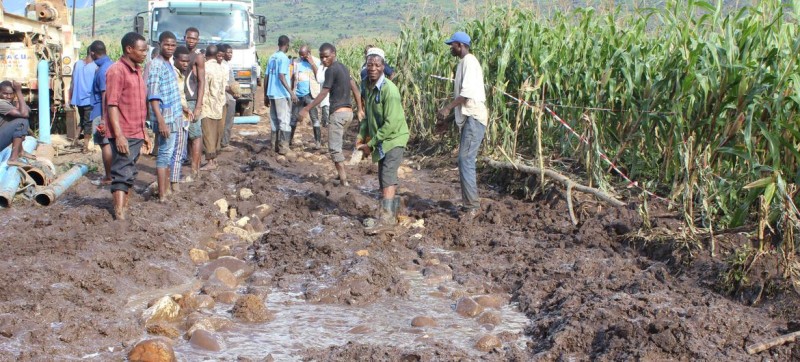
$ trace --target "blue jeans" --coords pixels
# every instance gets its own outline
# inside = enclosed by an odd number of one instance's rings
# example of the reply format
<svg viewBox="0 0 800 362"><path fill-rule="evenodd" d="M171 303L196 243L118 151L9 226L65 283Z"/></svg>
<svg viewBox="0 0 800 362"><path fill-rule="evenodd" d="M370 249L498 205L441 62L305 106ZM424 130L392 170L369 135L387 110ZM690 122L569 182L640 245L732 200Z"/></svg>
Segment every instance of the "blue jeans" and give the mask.
<svg viewBox="0 0 800 362"><path fill-rule="evenodd" d="M156 121L153 126L153 131L155 134L156 140L158 147L158 152L156 158L156 168L170 168L172 164L173 156L175 149L178 132L176 131L171 131L169 137L162 137L158 129L158 124ZM173 128L171 124L167 124L166 127Z"/></svg>
<svg viewBox="0 0 800 362"><path fill-rule="evenodd" d="M461 129L460 142L458 158L459 172L463 203L465 208L480 208L480 201L478 193L476 169L476 162L477 156L480 146L485 134L486 127L471 116L466 118L465 122Z"/></svg>
<svg viewBox="0 0 800 362"><path fill-rule="evenodd" d="M3 124L0 128L0 151L1 151L13 143L13 139L18 138L24 138L28 134L29 120L24 118L16 118Z"/></svg>
<svg viewBox="0 0 800 362"><path fill-rule="evenodd" d="M279 99L270 99L270 110L271 130L273 134L278 130L285 132L290 132L291 128L290 124L291 120L291 98L281 98Z"/></svg>

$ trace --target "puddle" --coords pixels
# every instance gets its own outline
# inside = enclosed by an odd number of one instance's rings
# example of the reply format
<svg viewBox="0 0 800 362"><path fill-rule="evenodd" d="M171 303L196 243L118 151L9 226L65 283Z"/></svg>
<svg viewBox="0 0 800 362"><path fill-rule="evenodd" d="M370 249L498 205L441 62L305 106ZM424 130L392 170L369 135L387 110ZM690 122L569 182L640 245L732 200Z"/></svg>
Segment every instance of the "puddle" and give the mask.
<svg viewBox="0 0 800 362"><path fill-rule="evenodd" d="M452 289L459 287L456 283L451 281L435 285L428 285L419 272L397 270L408 280L410 287L409 297L402 299L386 297L366 306L356 307L333 304L315 304L305 302L301 289L291 290L273 289L267 300L267 307L276 314L273 321L261 324L237 324L230 330L216 333L222 346L222 352L212 352L195 349L186 340L180 340L175 347L176 353L184 362L205 359L234 358L241 356L260 358L270 354L278 361L290 361L301 360L304 349L343 345L349 341L398 347L412 351L416 348L423 348L437 342L459 349L476 358L483 354L474 348L475 341L484 334L490 333L496 335L502 332L509 332L521 336L513 344L524 350L527 339L522 333L529 321L515 304L506 305L496 312L500 314L502 323L489 332L474 318L463 318L454 311L454 301L436 295L438 285L444 285ZM417 328L411 327L410 321L417 316L430 316L439 324L435 327ZM229 318L231 305L218 305L213 311L215 315Z"/></svg>

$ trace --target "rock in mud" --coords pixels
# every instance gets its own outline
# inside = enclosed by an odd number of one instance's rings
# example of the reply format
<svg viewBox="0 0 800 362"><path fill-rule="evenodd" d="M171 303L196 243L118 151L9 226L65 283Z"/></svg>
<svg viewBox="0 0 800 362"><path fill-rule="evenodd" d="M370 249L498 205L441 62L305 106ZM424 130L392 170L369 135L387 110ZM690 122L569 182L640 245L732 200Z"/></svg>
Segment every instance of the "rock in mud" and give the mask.
<svg viewBox="0 0 800 362"><path fill-rule="evenodd" d="M267 308L262 299L255 295L249 294L238 299L232 310L233 316L238 320L245 322L250 322L254 323L270 321L274 319L274 315Z"/></svg>
<svg viewBox="0 0 800 362"><path fill-rule="evenodd" d="M204 250L198 249L190 249L189 254L190 258L195 265L200 265L205 263L209 261L209 257L208 253Z"/></svg>
<svg viewBox="0 0 800 362"><path fill-rule="evenodd" d="M453 276L453 271L449 266L442 264L437 263L425 267L422 271L422 275L425 277L426 283L435 285L443 282L448 280L452 280Z"/></svg>
<svg viewBox="0 0 800 362"><path fill-rule="evenodd" d="M159 322L171 322L176 320L179 318L181 310L180 305L174 301L172 297L168 296L164 296L158 300L143 312L142 317L146 325L147 325Z"/></svg>
<svg viewBox="0 0 800 362"><path fill-rule="evenodd" d="M487 311L480 315L477 320L480 324L486 324L495 325L493 326L499 325L502 321L502 319L499 313L491 311Z"/></svg>
<svg viewBox="0 0 800 362"><path fill-rule="evenodd" d="M223 267L229 270L238 279L242 279L248 277L253 271L252 267L250 267L242 260L228 256L224 256L210 262L199 269L198 275L200 279L207 280L214 272L218 267Z"/></svg>
<svg viewBox="0 0 800 362"><path fill-rule="evenodd" d="M456 308L456 312L461 315L465 317L474 317L483 312L484 308L469 297L462 297L457 301Z"/></svg>
<svg viewBox="0 0 800 362"><path fill-rule="evenodd" d="M236 221L236 226L239 227L243 228L248 225L251 219L250 217L246 216L244 216Z"/></svg>
<svg viewBox="0 0 800 362"><path fill-rule="evenodd" d="M224 291L226 292L221 292L216 294L215 299L218 302L224 304L234 304L239 298L239 296L236 292L232 291Z"/></svg>
<svg viewBox="0 0 800 362"><path fill-rule="evenodd" d="M171 344L169 340L162 338L156 338L154 339L144 340L135 345L128 354L128 361L133 362L173 362L177 361Z"/></svg>
<svg viewBox="0 0 800 362"><path fill-rule="evenodd" d="M272 207L266 204L261 204L255 208L254 215L260 220L262 220L272 212Z"/></svg>
<svg viewBox="0 0 800 362"><path fill-rule="evenodd" d="M237 218L238 216L238 211L236 208L232 207L230 208L229 209L227 214L228 216L228 218L232 220Z"/></svg>
<svg viewBox="0 0 800 362"><path fill-rule="evenodd" d="M219 352L217 351L221 351L221 347L215 335L210 332L205 330L199 329L194 332L191 336L190 343L193 347L205 350Z"/></svg>
<svg viewBox="0 0 800 362"><path fill-rule="evenodd" d="M372 332L372 328L370 326L362 324L354 327L349 330L348 333L353 334L364 334Z"/></svg>
<svg viewBox="0 0 800 362"><path fill-rule="evenodd" d="M228 215L227 214L229 206L228 201L223 198L214 202L214 204L220 212L220 213Z"/></svg>
<svg viewBox="0 0 800 362"><path fill-rule="evenodd" d="M254 196L254 194L252 190L248 188L241 188L239 192L239 198L242 200L247 200Z"/></svg>
<svg viewBox="0 0 800 362"><path fill-rule="evenodd" d="M368 256L370 255L368 250L364 249L356 251L356 255L361 257Z"/></svg>
<svg viewBox="0 0 800 362"><path fill-rule="evenodd" d="M222 331L230 328L233 323L229 320L225 318L214 316L209 316L198 313L194 313L187 318L185 326L188 326L186 335L186 339L190 339L196 330L203 330L213 332Z"/></svg>
<svg viewBox="0 0 800 362"><path fill-rule="evenodd" d="M491 294L489 295L485 295L474 297L475 302L486 308L490 308L499 309L506 303L506 299L502 296L495 294Z"/></svg>
<svg viewBox="0 0 800 362"><path fill-rule="evenodd" d="M222 284L231 289L236 288L238 284L237 278L233 274L231 271L224 267L219 267L214 270L213 274L209 278L208 282L218 282Z"/></svg>
<svg viewBox="0 0 800 362"><path fill-rule="evenodd" d="M318 287L312 284L308 287L305 294L306 300L311 302L330 303L338 303L357 306L368 304L385 295L393 295L404 296L408 294L409 285L402 277L398 275L394 267L375 258L364 257L351 259L335 274L339 276L333 285Z"/></svg>
<svg viewBox="0 0 800 362"><path fill-rule="evenodd" d="M180 331L176 328L170 325L163 323L159 322L154 324L147 326L147 333L152 335L161 336L173 339L180 336Z"/></svg>
<svg viewBox="0 0 800 362"><path fill-rule="evenodd" d="M487 352L491 351L496 348L501 348L502 346L500 339L495 336L491 335L485 335L478 340L475 345L476 349L483 352Z"/></svg>
<svg viewBox="0 0 800 362"><path fill-rule="evenodd" d="M433 318L425 316L418 316L414 318L413 318L410 324L414 327L428 327L435 326L438 324L437 323Z"/></svg>
<svg viewBox="0 0 800 362"><path fill-rule="evenodd" d="M189 310L194 310L211 309L215 306L215 302L212 296L205 294L197 294L195 295L184 295L182 302L182 308Z"/></svg>

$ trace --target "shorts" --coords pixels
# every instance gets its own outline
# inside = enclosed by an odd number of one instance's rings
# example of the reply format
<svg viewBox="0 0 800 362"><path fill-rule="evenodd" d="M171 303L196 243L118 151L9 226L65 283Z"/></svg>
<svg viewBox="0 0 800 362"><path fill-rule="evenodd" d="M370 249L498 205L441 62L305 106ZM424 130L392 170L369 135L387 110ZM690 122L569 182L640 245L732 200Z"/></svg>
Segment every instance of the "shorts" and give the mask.
<svg viewBox="0 0 800 362"><path fill-rule="evenodd" d="M347 125L353 118L353 112L344 111L342 112L335 112L330 115L330 123L328 129L328 142L329 152L333 161L336 163L343 162L345 159L344 155L342 151L343 145L343 138Z"/></svg>
<svg viewBox="0 0 800 362"><path fill-rule="evenodd" d="M202 127L200 118L193 121L195 122L190 122L188 129L189 139L192 140L202 137ZM196 105L196 100L188 101L188 107L190 111L194 112Z"/></svg>
<svg viewBox="0 0 800 362"><path fill-rule="evenodd" d="M403 160L404 152L404 147L395 147L385 154L383 158L379 162L379 167L378 171L380 188L383 189L390 186L394 186L399 184L398 174L398 170ZM377 150L372 151L377 153Z"/></svg>
<svg viewBox="0 0 800 362"><path fill-rule="evenodd" d="M90 104L89 106L77 106L78 111L78 115L80 120L80 125L82 132L86 135L90 135L92 130L93 121L90 117L93 108Z"/></svg>

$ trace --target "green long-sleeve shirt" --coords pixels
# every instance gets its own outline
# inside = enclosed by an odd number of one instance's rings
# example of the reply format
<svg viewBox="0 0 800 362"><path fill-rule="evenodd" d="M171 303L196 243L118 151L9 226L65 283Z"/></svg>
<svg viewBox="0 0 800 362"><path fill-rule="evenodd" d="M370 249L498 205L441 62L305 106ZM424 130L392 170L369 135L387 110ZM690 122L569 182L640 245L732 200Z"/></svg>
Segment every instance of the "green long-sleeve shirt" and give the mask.
<svg viewBox="0 0 800 362"><path fill-rule="evenodd" d="M405 147L409 138L409 132L403 109L399 91L395 84L386 77L382 77L375 85L365 91L364 95L365 119L361 121L358 139L363 140L370 138L367 144L372 150L373 162L379 162L380 154L377 150L379 144L385 154L395 147Z"/></svg>

